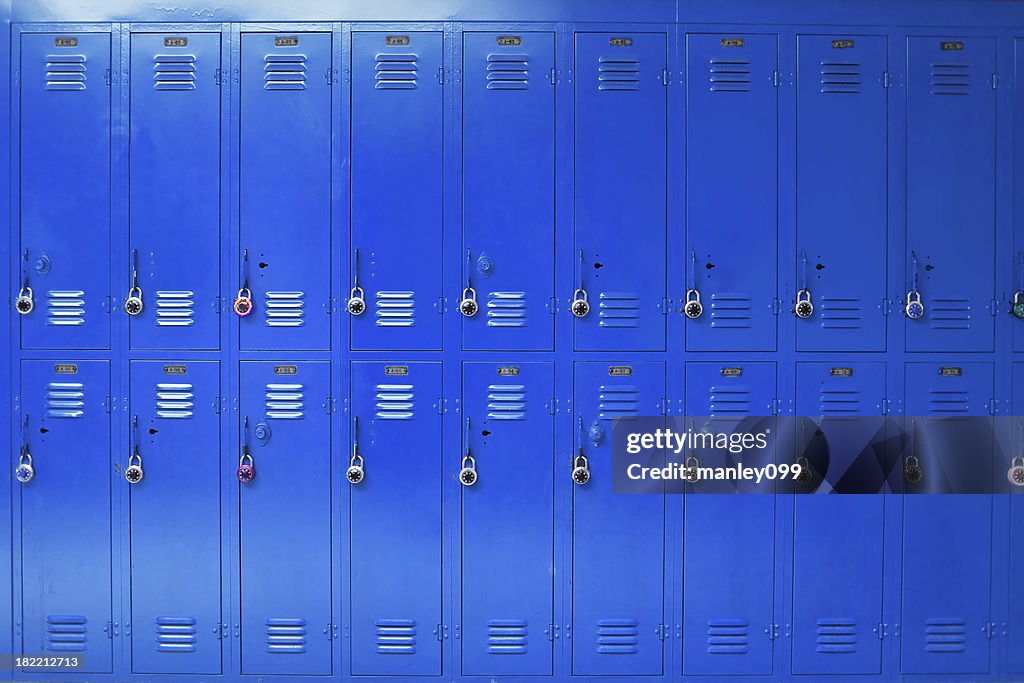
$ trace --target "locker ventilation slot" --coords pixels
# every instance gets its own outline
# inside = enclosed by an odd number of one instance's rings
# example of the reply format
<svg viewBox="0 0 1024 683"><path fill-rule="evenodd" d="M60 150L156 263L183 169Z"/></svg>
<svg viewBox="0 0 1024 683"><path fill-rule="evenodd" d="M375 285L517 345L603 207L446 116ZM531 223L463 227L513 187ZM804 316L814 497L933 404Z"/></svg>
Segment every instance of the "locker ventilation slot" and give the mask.
<svg viewBox="0 0 1024 683"><path fill-rule="evenodd" d="M721 619L709 621L707 631L707 650L708 654L742 655L748 653L749 643L749 624L746 620L738 619Z"/></svg>
<svg viewBox="0 0 1024 683"><path fill-rule="evenodd" d="M416 54L377 54L375 68L375 88L382 90L408 90L417 88L417 82L418 58Z"/></svg>
<svg viewBox="0 0 1024 683"><path fill-rule="evenodd" d="M862 77L861 64L853 62L846 63L836 62L821 62L820 85L822 93L833 94L856 94L862 91Z"/></svg>
<svg viewBox="0 0 1024 683"><path fill-rule="evenodd" d="M488 654L503 655L511 655L528 654L528 630L526 620L516 619L496 619L487 621L488 633Z"/></svg>
<svg viewBox="0 0 1024 683"><path fill-rule="evenodd" d="M521 54L489 54L487 58L487 82L486 89L491 90L523 90L528 89L529 77L528 56Z"/></svg>
<svg viewBox="0 0 1024 683"><path fill-rule="evenodd" d="M970 413L970 396L968 391L962 390L933 390L929 392L929 398L928 405L930 414L947 414L951 413L960 414Z"/></svg>
<svg viewBox="0 0 1024 683"><path fill-rule="evenodd" d="M966 622L962 619L946 618L927 619L925 631L925 651L935 653L958 653L966 651L967 643L967 635Z"/></svg>
<svg viewBox="0 0 1024 683"><path fill-rule="evenodd" d="M619 417L631 416L640 414L640 395L636 386L626 385L619 386L602 386L599 395L599 419L610 420Z"/></svg>
<svg viewBox="0 0 1024 683"><path fill-rule="evenodd" d="M819 407L819 415L856 414L866 411L863 404L861 391L856 390L847 390L823 389L820 394Z"/></svg>
<svg viewBox="0 0 1024 683"><path fill-rule="evenodd" d="M487 311L487 326L499 328L504 327L525 327L527 323L525 293L520 291L509 291L507 292L492 292L488 294Z"/></svg>
<svg viewBox="0 0 1024 683"><path fill-rule="evenodd" d="M752 304L750 295L740 293L713 293L711 299L711 328L740 329L746 329L751 327L752 313Z"/></svg>
<svg viewBox="0 0 1024 683"><path fill-rule="evenodd" d="M53 382L48 384L46 395L47 416L55 418L79 418L84 415L85 397L83 384L71 382Z"/></svg>
<svg viewBox="0 0 1024 683"><path fill-rule="evenodd" d="M632 292L601 292L599 299L599 326L606 328L634 328L639 326L640 310L639 296Z"/></svg>
<svg viewBox="0 0 1024 683"><path fill-rule="evenodd" d="M416 654L416 621L411 619L380 619L375 621L376 631L376 654L393 655L406 655Z"/></svg>
<svg viewBox="0 0 1024 683"><path fill-rule="evenodd" d="M750 62L745 60L727 60L712 58L710 61L708 78L710 91L726 93L749 92L751 80Z"/></svg>
<svg viewBox="0 0 1024 683"><path fill-rule="evenodd" d="M265 65L264 90L304 90L306 86L306 56L301 54L270 54L265 56Z"/></svg>
<svg viewBox="0 0 1024 683"><path fill-rule="evenodd" d="M818 619L817 625L816 652L824 654L852 654L856 652L857 638L857 630L856 621L852 619L834 618L832 619Z"/></svg>
<svg viewBox="0 0 1024 683"><path fill-rule="evenodd" d="M271 383L266 385L266 417L273 419L302 419L304 412L304 396L302 384L293 384Z"/></svg>
<svg viewBox="0 0 1024 683"><path fill-rule="evenodd" d="M488 386L488 419L507 421L514 420L522 420L526 418L526 406L525 385L493 385Z"/></svg>
<svg viewBox="0 0 1024 683"><path fill-rule="evenodd" d="M87 620L85 616L73 615L52 615L47 617L45 636L45 650L52 652L81 652L86 650L87 636Z"/></svg>
<svg viewBox="0 0 1024 683"><path fill-rule="evenodd" d="M633 619L607 619L597 621L597 654L637 654L639 650L639 623Z"/></svg>
<svg viewBox="0 0 1024 683"><path fill-rule="evenodd" d="M376 296L376 325L382 327L410 327L414 325L415 319L415 306L414 291L377 291Z"/></svg>
<svg viewBox="0 0 1024 683"><path fill-rule="evenodd" d="M281 653L288 654L301 654L307 652L306 625L306 619L272 618L266 620L266 652L273 654Z"/></svg>
<svg viewBox="0 0 1024 683"><path fill-rule="evenodd" d="M971 95L971 89L970 64L931 64L931 94L938 95Z"/></svg>
<svg viewBox="0 0 1024 683"><path fill-rule="evenodd" d="M600 57L598 68L598 91L635 91L639 89L640 79L639 59L635 58L616 58Z"/></svg>
<svg viewBox="0 0 1024 683"><path fill-rule="evenodd" d="M749 390L741 386L713 386L709 390L709 415L749 415L752 411L752 402Z"/></svg>
<svg viewBox="0 0 1024 683"><path fill-rule="evenodd" d="M159 383L157 387L157 394L156 411L157 417L167 419L185 419L192 418L194 414L194 400L193 385L189 383Z"/></svg>
<svg viewBox="0 0 1024 683"><path fill-rule="evenodd" d="M379 384L376 388L376 417L382 419L402 420L414 418L414 397L413 384Z"/></svg>
<svg viewBox="0 0 1024 683"><path fill-rule="evenodd" d="M820 299L821 321L820 325L822 329L858 329L862 327L863 309L860 298L823 297Z"/></svg>
<svg viewBox="0 0 1024 683"><path fill-rule="evenodd" d="M53 91L84 91L86 87L86 57L82 55L48 55L46 63L46 89Z"/></svg>
<svg viewBox="0 0 1024 683"><path fill-rule="evenodd" d="M79 326L84 325L85 308L84 291L78 290L49 290L47 298L47 306L48 312L47 325L58 326Z"/></svg>
<svg viewBox="0 0 1024 683"><path fill-rule="evenodd" d="M176 327L185 327L194 325L194 304L193 297L195 292L188 290L180 291L156 291L156 322L157 326Z"/></svg>
<svg viewBox="0 0 1024 683"><path fill-rule="evenodd" d="M971 312L970 300L965 298L935 298L931 300L930 313L930 328L942 330L966 330L970 328Z"/></svg>
<svg viewBox="0 0 1024 683"><path fill-rule="evenodd" d="M155 619L155 633L156 651L161 652L195 652L197 639L196 619L189 617L168 617L162 616Z"/></svg>
<svg viewBox="0 0 1024 683"><path fill-rule="evenodd" d="M195 90L195 55L180 54L179 55L155 55L154 60L154 89L159 90Z"/></svg>
<svg viewBox="0 0 1024 683"><path fill-rule="evenodd" d="M304 303L303 299L304 293L300 291L267 291L266 296L266 325L270 327L301 327L304 323Z"/></svg>

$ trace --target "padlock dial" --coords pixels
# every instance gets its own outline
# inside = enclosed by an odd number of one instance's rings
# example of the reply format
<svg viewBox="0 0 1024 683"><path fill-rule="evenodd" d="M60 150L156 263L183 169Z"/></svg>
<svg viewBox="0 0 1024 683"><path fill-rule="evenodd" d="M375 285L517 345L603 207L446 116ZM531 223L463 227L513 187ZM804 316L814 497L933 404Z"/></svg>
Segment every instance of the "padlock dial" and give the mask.
<svg viewBox="0 0 1024 683"><path fill-rule="evenodd" d="M475 469L467 467L461 470L459 477L462 484L466 486L471 486L475 484L477 480L477 475Z"/></svg>
<svg viewBox="0 0 1024 683"><path fill-rule="evenodd" d="M572 479L576 484L581 485L588 483L590 479L590 472L588 468L580 466L581 467L575 467L572 472Z"/></svg>
<svg viewBox="0 0 1024 683"><path fill-rule="evenodd" d="M1020 319L1024 319L1024 302L1015 302L1012 307L1011 311L1014 316Z"/></svg>
<svg viewBox="0 0 1024 683"><path fill-rule="evenodd" d="M348 300L347 309L350 314L356 316L361 315L366 309L365 301L359 297L353 297Z"/></svg>
<svg viewBox="0 0 1024 683"><path fill-rule="evenodd" d="M24 315L30 313L34 308L34 303L33 299L27 296L19 296L16 301L16 309L19 314Z"/></svg>
<svg viewBox="0 0 1024 683"><path fill-rule="evenodd" d="M143 309L143 302L141 298L136 296L132 296L127 298L124 305L124 309L127 314L133 316L140 314Z"/></svg>
<svg viewBox="0 0 1024 683"><path fill-rule="evenodd" d="M573 300L572 307L572 312L575 317L579 318L583 318L589 313L590 307L589 303L586 301L581 299Z"/></svg>
<svg viewBox="0 0 1024 683"><path fill-rule="evenodd" d="M696 301L691 301L685 305L684 312L687 317L691 319L697 319L702 315L703 307L701 303Z"/></svg>
<svg viewBox="0 0 1024 683"><path fill-rule="evenodd" d="M1024 466L1019 465L1015 465L1008 470L1007 477L1010 483L1019 487L1024 487Z"/></svg>
<svg viewBox="0 0 1024 683"><path fill-rule="evenodd" d="M143 471L141 467L137 465L129 465L125 471L125 479L130 483L135 484L139 482L143 479Z"/></svg>
<svg viewBox="0 0 1024 683"><path fill-rule="evenodd" d="M477 302L471 299L463 299L460 303L460 312L467 317L472 317L478 312L478 306Z"/></svg>
<svg viewBox="0 0 1024 683"><path fill-rule="evenodd" d="M235 313L240 317L246 317L251 313L253 308L251 300L247 297L240 297L235 300L233 308Z"/></svg>
<svg viewBox="0 0 1024 683"><path fill-rule="evenodd" d="M813 305L809 302L803 301L796 304L795 311L796 315L800 318L809 318L813 312Z"/></svg>
<svg viewBox="0 0 1024 683"><path fill-rule="evenodd" d="M30 464L21 463L16 469L15 475L17 480L22 483L26 483L32 480L34 476L34 469Z"/></svg>
<svg viewBox="0 0 1024 683"><path fill-rule="evenodd" d="M348 481L353 484L358 484L362 482L365 476L363 468L354 464L348 468L346 472L346 476Z"/></svg>

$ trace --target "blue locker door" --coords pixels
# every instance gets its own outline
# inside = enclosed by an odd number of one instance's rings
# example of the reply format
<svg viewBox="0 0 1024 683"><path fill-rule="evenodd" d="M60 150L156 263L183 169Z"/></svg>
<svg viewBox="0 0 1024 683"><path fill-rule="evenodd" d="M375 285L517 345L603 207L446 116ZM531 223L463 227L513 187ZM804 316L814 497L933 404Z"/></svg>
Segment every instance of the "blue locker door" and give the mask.
<svg viewBox="0 0 1024 683"><path fill-rule="evenodd" d="M129 266L138 273L138 285L143 289L143 311L129 321L132 348L217 349L219 342L220 209L220 148L221 140L220 35L216 33L189 33L183 34L133 33L131 39L130 124L130 213ZM117 292L119 306L133 283L127 280Z"/></svg>
<svg viewBox="0 0 1024 683"><path fill-rule="evenodd" d="M402 349L435 350L441 349L442 309L442 210L444 123L444 39L440 31L396 32L356 32L352 33L351 136L351 228L350 259L352 271L350 287L360 286L366 294L366 312L351 319L351 341L353 349ZM457 302L449 295L450 310L455 313Z"/></svg>
<svg viewBox="0 0 1024 683"><path fill-rule="evenodd" d="M575 145L574 252L560 259L562 268L573 262L573 288L586 291L591 309L585 318L575 318L575 349L580 350L664 350L666 341L666 117L667 105L666 72L666 36L662 33L576 33L575 38Z"/></svg>
<svg viewBox="0 0 1024 683"><path fill-rule="evenodd" d="M249 484L239 483L241 578L241 661L243 674L330 674L332 670L332 642L324 632L332 622L331 429L326 407L330 390L330 366L327 362L311 361L294 362L242 361L240 375L241 436L253 458L256 476ZM229 470L234 471L236 460L229 459Z"/></svg>
<svg viewBox="0 0 1024 683"><path fill-rule="evenodd" d="M797 319L797 349L805 351L885 351L885 331L887 202L887 91L884 80L888 68L885 36L828 36L806 35L798 37L797 242L794 290L808 289L815 311L809 319Z"/></svg>
<svg viewBox="0 0 1024 683"><path fill-rule="evenodd" d="M908 351L992 351L994 334L992 303L994 296L995 188L995 112L996 90L991 86L995 71L995 40L990 38L909 37L908 42L907 133L907 288L919 290L926 311L918 320L906 319L906 347Z"/></svg>
<svg viewBox="0 0 1024 683"><path fill-rule="evenodd" d="M554 312L554 154L555 140L554 33L508 33L463 33L463 265L462 286L472 285L480 303L480 315L462 319L464 349L549 350L553 348Z"/></svg>
<svg viewBox="0 0 1024 683"><path fill-rule="evenodd" d="M775 35L691 34L686 36L687 84L686 219L686 288L699 291L704 305L703 316L687 322L686 349L701 351L770 351L776 348L777 239L778 123L776 75L777 63L777 39Z"/></svg>
<svg viewBox="0 0 1024 683"><path fill-rule="evenodd" d="M21 251L18 263L20 281L33 289L34 311L21 317L22 349L73 348L105 349L110 346L110 182L110 37L109 33L27 34L21 35L21 100L20 173Z"/></svg>
<svg viewBox="0 0 1024 683"><path fill-rule="evenodd" d="M1016 673L1024 673L1024 627L1024 584L1018 578L1010 582L1009 607L1009 622L1008 629L1010 646L1008 650L1008 671ZM1011 498L1010 577L1018 577L1024 575L1024 497L1019 493ZM1013 416L1024 416L1024 362L1015 362L1012 366ZM1013 438L1011 447L1015 455L1020 453L1024 445L1024 418L1017 417L1012 427ZM995 476L999 476L998 470Z"/></svg>
<svg viewBox="0 0 1024 683"><path fill-rule="evenodd" d="M772 641L768 634L773 624L775 513L774 485L766 483L762 494L723 495L715 493L700 493L684 496L683 571L683 622L682 668L685 675L726 675L771 674L773 670ZM687 415L717 418L708 425L712 431L730 431L738 420L747 416L771 416L776 395L776 371L774 362L755 362L724 365L716 362L688 362L685 367L685 408ZM732 463L698 451L697 456L703 465L726 466ZM772 452L753 462L753 454L743 454L744 465L762 466L774 460ZM703 424L693 424L699 431Z"/></svg>
<svg viewBox="0 0 1024 683"><path fill-rule="evenodd" d="M22 414L28 421L23 437L33 458L36 475L28 484L18 484L21 494L22 654L85 657L85 673L108 673L112 671L111 520L111 479L110 450L110 415L107 408L110 391L109 362L97 360L75 362L31 360L22 361Z"/></svg>
<svg viewBox="0 0 1024 683"><path fill-rule="evenodd" d="M554 378L551 362L508 363L470 362L463 365L463 417L470 422L463 430L462 452L474 456L479 478L475 486L461 486L461 674L469 676L552 675L554 641L549 638L553 619L554 479L555 467L553 410Z"/></svg>
<svg viewBox="0 0 1024 683"><path fill-rule="evenodd" d="M633 676L638 675L661 675L664 669L662 631L664 600L665 521L665 497L651 494L620 495L612 494L612 433L613 419L659 415L665 396L665 368L662 362L648 361L617 365L599 362L575 363L575 400L573 453L581 446L589 462L592 478L585 486L572 485L572 674L577 675ZM585 425L580 436L579 419Z"/></svg>
<svg viewBox="0 0 1024 683"><path fill-rule="evenodd" d="M221 620L221 549L219 367L216 361L188 362L132 361L130 365L132 426L129 443L120 449L116 459L124 464L137 443L146 475L137 485L119 482L130 494L131 606L132 671L138 673L221 673L221 638L218 631Z"/></svg>
<svg viewBox="0 0 1024 683"><path fill-rule="evenodd" d="M794 501L793 674L881 674L882 643L875 630L882 621L883 544L884 532L884 495L797 495ZM838 483L867 445L864 426L880 427L882 422L856 416L879 416L885 396L885 364L876 362L832 363L800 362L796 371L796 415L815 418L828 443L828 464L827 481Z"/></svg>
<svg viewBox="0 0 1024 683"><path fill-rule="evenodd" d="M238 286L249 285L255 308L249 316L240 320L242 349L326 350L330 346L331 238L331 37L330 33L243 33L241 39L240 132L240 177L241 269Z"/></svg>
<svg viewBox="0 0 1024 683"><path fill-rule="evenodd" d="M356 362L351 365L354 444L349 445L347 456L355 449L364 461L365 480L351 486L350 528L351 566L346 589L351 601L351 674L391 676L442 675L442 647L437 635L442 623L442 487L442 418L439 410L442 393L441 363L435 362Z"/></svg>
<svg viewBox="0 0 1024 683"><path fill-rule="evenodd" d="M901 672L907 673L942 674L981 674L989 671L990 655L986 626L990 619L992 495L967 494L953 495L916 494L903 496L903 530ZM993 365L980 362L958 363L954 366L931 363L907 363L905 380L905 403L907 416L940 415L946 417L987 415L989 402L993 396ZM977 445L979 453L991 452L993 442Z"/></svg>
<svg viewBox="0 0 1024 683"><path fill-rule="evenodd" d="M1014 204L1015 208L1014 225L1013 278L1011 288L1011 303L1016 292L1022 292L1021 301L1024 302L1024 135L1014 135L1013 159L1015 164L1014 177ZM1014 83L1024 83L1024 38L1019 38L1014 41ZM1014 130L1024 130L1024 88L1017 87L1013 89L1014 95L1014 113L1013 126ZM1016 319L1012 321L1013 333L1013 351L1019 352L1024 351L1024 321ZM1015 404L1016 415L1024 414L1024 405Z"/></svg>

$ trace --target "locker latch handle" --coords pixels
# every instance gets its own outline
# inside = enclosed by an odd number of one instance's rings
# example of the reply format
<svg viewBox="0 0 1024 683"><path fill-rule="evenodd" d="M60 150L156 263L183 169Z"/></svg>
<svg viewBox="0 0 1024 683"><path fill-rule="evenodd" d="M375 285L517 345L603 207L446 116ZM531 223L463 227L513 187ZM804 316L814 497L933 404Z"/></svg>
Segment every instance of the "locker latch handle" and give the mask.
<svg viewBox="0 0 1024 683"><path fill-rule="evenodd" d="M130 316L138 316L142 311L144 306L143 301L143 293L138 281L138 250L133 248L132 255L131 270L132 274L130 290L124 302L124 311Z"/></svg>
<svg viewBox="0 0 1024 683"><path fill-rule="evenodd" d="M573 315L577 318L583 318L587 316L590 310L590 306L587 293L584 286L583 277L583 251L579 249L577 276L578 287L574 292L570 308Z"/></svg>
<svg viewBox="0 0 1024 683"><path fill-rule="evenodd" d="M349 465L346 471L346 477L350 484L355 485L359 484L364 481L365 477L363 458L359 452L358 445L358 417L353 417L353 439L352 454Z"/></svg>

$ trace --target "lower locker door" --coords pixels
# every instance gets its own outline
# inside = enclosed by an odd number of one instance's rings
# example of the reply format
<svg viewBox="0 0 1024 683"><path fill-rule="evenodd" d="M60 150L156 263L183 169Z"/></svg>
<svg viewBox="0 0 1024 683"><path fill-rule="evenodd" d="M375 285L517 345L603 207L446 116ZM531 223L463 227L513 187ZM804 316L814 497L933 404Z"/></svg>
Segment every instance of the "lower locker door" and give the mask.
<svg viewBox="0 0 1024 683"><path fill-rule="evenodd" d="M1016 674L1024 673L1024 581L1016 578L1010 583L1010 617L1009 630L1010 640L1008 670ZM1010 573L1012 577L1024 577L1024 497L1017 495L1010 500L1011 518L1011 556Z"/></svg>

